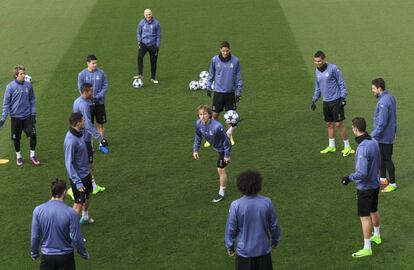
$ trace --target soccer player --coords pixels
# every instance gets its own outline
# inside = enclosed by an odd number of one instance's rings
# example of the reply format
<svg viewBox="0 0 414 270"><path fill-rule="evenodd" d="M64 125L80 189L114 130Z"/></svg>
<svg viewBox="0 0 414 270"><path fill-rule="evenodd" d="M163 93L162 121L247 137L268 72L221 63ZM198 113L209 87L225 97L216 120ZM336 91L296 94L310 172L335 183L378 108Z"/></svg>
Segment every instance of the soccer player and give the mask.
<svg viewBox="0 0 414 270"><path fill-rule="evenodd" d="M351 181L355 183L357 191L357 202L358 214L360 218L364 240L364 248L352 254L352 257L363 257L372 255L371 242L378 244L381 244L380 229L380 217L378 209L378 197L380 185L379 180L379 175L381 159L380 151L377 141L372 139L370 135L366 131L366 123L364 118L357 117L352 120L352 131L356 137L355 139L358 144L355 159L355 172L342 178L341 183L346 186ZM374 233L371 237L371 226L374 225Z"/></svg>
<svg viewBox="0 0 414 270"><path fill-rule="evenodd" d="M90 108L91 104L91 100L93 97L93 88L92 84L88 83L84 83L81 87L81 95L74 101L73 106L73 112L77 112L81 113L84 119L85 125L85 130L83 133L83 139L86 144L88 152L88 158L91 169L92 182L93 186L93 193L96 194L105 191L106 189L105 187L97 185L94 177L92 171L93 157L92 140L92 136L99 141L101 146L106 147L108 146L108 142L106 140L95 128L92 123L91 118L91 114ZM71 195L71 193L68 194Z"/></svg>
<svg viewBox="0 0 414 270"><path fill-rule="evenodd" d="M41 250L41 259L40 270L59 269L72 270L76 269L73 251L76 249L80 256L84 259L89 259L89 255L85 247L82 233L79 225L78 216L75 211L64 203L67 188L66 184L63 180L55 179L51 184L51 189L52 199L36 207L33 212L31 232L31 256L34 260L39 257L39 245Z"/></svg>
<svg viewBox="0 0 414 270"><path fill-rule="evenodd" d="M96 118L97 125L97 129L101 136L105 137L105 131L104 124L107 122L105 106L105 99L107 94L108 88L108 82L105 74L103 70L97 68L97 57L92 54L87 56L86 60L87 62L87 67L79 73L78 78L78 89L80 93L83 83L89 83L93 85L93 93L91 111L91 120L93 124Z"/></svg>
<svg viewBox="0 0 414 270"><path fill-rule="evenodd" d="M395 180L395 169L393 161L392 161L393 145L397 128L396 103L395 99L385 87L385 82L383 78L379 78L372 80L372 92L378 99L374 115L374 127L370 135L379 143L379 145L381 156L380 184L387 185L381 192L391 192L397 189L397 186ZM386 176L386 172L387 170L391 182L388 184Z"/></svg>
<svg viewBox="0 0 414 270"><path fill-rule="evenodd" d="M236 254L235 270L272 270L271 251L275 250L278 245L281 238L280 231L280 227L276 213L270 198L259 195L261 188L262 178L259 172L252 170L246 170L238 175L237 180L237 186L239 190L244 196L232 202L230 207L225 232L225 243L229 256L233 256Z"/></svg>
<svg viewBox="0 0 414 270"><path fill-rule="evenodd" d="M93 190L92 181L91 169L89 165L89 159L87 143L83 138L83 133L88 132L85 130L85 123L83 115L77 111L71 114L69 120L70 128L66 135L64 142L64 147L65 165L69 179L70 179L74 199L74 203L73 207L79 216L82 210L82 216L80 220L80 224L89 223L94 223L94 220L89 215L88 211L91 201L91 195Z"/></svg>
<svg viewBox="0 0 414 270"><path fill-rule="evenodd" d="M342 120L345 120L344 107L346 104L346 100L347 92L345 82L341 72L335 64L328 63L326 59L325 53L321 51L317 51L314 55L314 63L316 67L315 72L315 84L314 95L312 99L311 108L314 112L316 108L316 103L322 94L323 100L323 111L325 120L327 124L329 142L329 146L319 152L323 154L331 153L336 151L335 138L335 127L337 128L344 142L344 149L341 151L344 157L354 153L355 151L351 148L345 126Z"/></svg>
<svg viewBox="0 0 414 270"><path fill-rule="evenodd" d="M220 114L225 108L225 111L237 109L236 103L240 102L243 88L243 83L241 74L241 70L239 58L231 54L230 45L228 41L223 41L220 45L220 50L219 54L213 57L210 64L209 76L207 80L207 96L211 98L212 85L214 81L214 92L212 109L213 113L212 117L216 120L218 120ZM226 132L230 139L233 146L234 142L232 135L236 126L230 126ZM209 146L209 142L206 142L205 147Z"/></svg>
<svg viewBox="0 0 414 270"><path fill-rule="evenodd" d="M200 158L199 153L199 148L203 137L209 142L218 153L217 167L217 171L219 176L219 180L220 186L218 194L211 202L221 202L224 198L227 181L228 179L225 168L230 161L231 145L227 136L221 123L212 118L212 112L210 108L206 105L200 105L197 109L199 120L196 121L195 128L195 137L193 149L193 158L197 160Z"/></svg>
<svg viewBox="0 0 414 270"><path fill-rule="evenodd" d="M34 91L31 83L25 81L25 67L21 65L18 65L13 68L13 75L15 79L7 85L4 95L3 109L0 121L0 129L4 124L7 117L10 113L11 123L11 138L14 144L16 155L16 162L18 166L22 166L24 162L21 152L21 143L20 143L22 131L24 131L27 137L30 137L30 160L33 165L37 166L41 164L39 160L36 158L35 151L37 140L35 124L36 124L36 103Z"/></svg>
<svg viewBox="0 0 414 270"><path fill-rule="evenodd" d="M157 62L159 51L161 39L161 29L160 24L153 16L151 9L144 9L144 17L139 23L137 27L137 40L139 49L138 50L138 56L137 60L138 64L138 76L134 76L134 79L142 79L143 71L143 58L148 51L150 55L151 69L151 80L154 84L158 84L158 80L156 78Z"/></svg>

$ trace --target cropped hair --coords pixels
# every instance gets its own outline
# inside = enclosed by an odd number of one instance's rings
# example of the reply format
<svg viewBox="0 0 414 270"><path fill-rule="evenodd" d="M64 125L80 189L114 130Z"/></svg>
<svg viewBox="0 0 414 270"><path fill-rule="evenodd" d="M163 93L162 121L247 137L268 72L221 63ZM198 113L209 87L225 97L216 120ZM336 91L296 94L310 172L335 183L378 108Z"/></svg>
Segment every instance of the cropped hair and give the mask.
<svg viewBox="0 0 414 270"><path fill-rule="evenodd" d="M230 49L230 45L228 41L222 41L220 45L220 49L225 47Z"/></svg>
<svg viewBox="0 0 414 270"><path fill-rule="evenodd" d="M249 169L242 172L238 175L236 180L237 186L240 192L244 195L254 195L260 192L262 183L262 178L261 174L257 171L250 169Z"/></svg>
<svg viewBox="0 0 414 270"><path fill-rule="evenodd" d="M366 132L366 122L364 118L362 117L355 117L354 119L353 117L352 123L353 127L357 128L360 132Z"/></svg>
<svg viewBox="0 0 414 270"><path fill-rule="evenodd" d="M93 88L93 85L89 83L83 83L81 87L81 92L82 94L87 91L88 91Z"/></svg>
<svg viewBox="0 0 414 270"><path fill-rule="evenodd" d="M383 90L387 89L386 88L385 84L385 80L382 78L377 78L373 80L372 81L372 85L373 85L377 88L381 88Z"/></svg>
<svg viewBox="0 0 414 270"><path fill-rule="evenodd" d="M82 121L83 116L82 114L78 112L75 112L71 114L69 118L69 124L71 127L75 127L78 123Z"/></svg>
<svg viewBox="0 0 414 270"><path fill-rule="evenodd" d="M314 58L320 58L325 59L326 56L324 52L320 50L319 50L314 54Z"/></svg>
<svg viewBox="0 0 414 270"><path fill-rule="evenodd" d="M94 60L97 60L97 57L95 55L91 54L89 55L88 55L86 59L88 63L89 62L90 62Z"/></svg>
<svg viewBox="0 0 414 270"><path fill-rule="evenodd" d="M62 197L62 196L65 192L67 189L66 182L60 179L56 178L51 182L51 191L52 197L56 198L58 197Z"/></svg>

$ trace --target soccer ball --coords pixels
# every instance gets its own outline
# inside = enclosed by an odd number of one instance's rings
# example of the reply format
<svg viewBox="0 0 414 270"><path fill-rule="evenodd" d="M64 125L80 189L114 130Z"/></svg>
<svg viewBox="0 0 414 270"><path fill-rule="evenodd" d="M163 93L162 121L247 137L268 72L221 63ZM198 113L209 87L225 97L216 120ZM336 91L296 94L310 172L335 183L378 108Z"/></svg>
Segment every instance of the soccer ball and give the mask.
<svg viewBox="0 0 414 270"><path fill-rule="evenodd" d="M207 80L208 76L209 76L209 72L205 71L202 71L199 76L200 76L201 79Z"/></svg>
<svg viewBox="0 0 414 270"><path fill-rule="evenodd" d="M189 88L190 90L194 90L194 91L199 89L200 85L198 81L191 81L189 84Z"/></svg>
<svg viewBox="0 0 414 270"><path fill-rule="evenodd" d="M232 110L228 110L224 115L224 119L227 124L233 125L237 125L240 119L239 116L236 111Z"/></svg>
<svg viewBox="0 0 414 270"><path fill-rule="evenodd" d="M33 78L29 75L25 75L24 80L27 82L31 83L32 79Z"/></svg>
<svg viewBox="0 0 414 270"><path fill-rule="evenodd" d="M202 90L206 90L207 86L207 80L201 79L199 81L199 88Z"/></svg>
<svg viewBox="0 0 414 270"><path fill-rule="evenodd" d="M133 82L133 87L137 89L142 87L144 83L143 83L142 79L135 79Z"/></svg>

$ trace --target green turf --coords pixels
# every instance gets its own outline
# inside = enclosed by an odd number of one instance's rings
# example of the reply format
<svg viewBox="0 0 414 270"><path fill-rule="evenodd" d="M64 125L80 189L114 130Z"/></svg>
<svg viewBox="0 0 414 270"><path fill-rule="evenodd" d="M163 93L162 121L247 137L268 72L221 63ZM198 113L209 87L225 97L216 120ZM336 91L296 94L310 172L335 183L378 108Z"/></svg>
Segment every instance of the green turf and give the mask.
<svg viewBox="0 0 414 270"><path fill-rule="evenodd" d="M53 177L66 177L63 161L62 145L73 100L77 97L76 80L78 72L85 66L84 59L87 54L95 53L108 76L110 86L107 102L108 119L107 134L111 151L109 155L96 154L95 173L99 183L107 187L107 191L94 199L91 213L97 224L82 227L92 259L86 262L77 257L78 269L232 269L235 259L227 257L223 242L224 226L230 202L239 196L234 184L235 174L250 166L260 170L264 177L263 194L273 199L280 218L283 239L272 260L278 269L409 269L414 262L410 255L414 242L409 236L414 232L410 210L413 189L410 185L410 129L412 120L410 102L414 96L409 90L413 80L410 75L412 48L410 1L287 1L235 1L201 0L155 1L149 3L162 26L162 43L159 60L159 86L149 84L149 60L145 59L145 87L137 91L131 87L132 77L136 72L136 26L147 3L129 0L65 1L32 1L24 3L16 16L14 2L0 3L0 60L0 89L4 89L12 66L17 63L25 64L33 78L38 100L38 156L45 163L39 168L16 168L12 144L9 139L9 119L0 135L0 157L9 157L12 163L0 167L1 229L0 239L3 249L0 256L0 269L37 269L39 262L31 262L29 255L30 220L33 208L48 198L48 184ZM398 101L399 132L395 147L395 160L400 191L381 197L383 245L374 248L374 257L357 260L350 255L362 247L360 224L356 216L354 188L339 186L340 177L353 170L353 158L342 158L339 153L323 157L318 153L327 143L320 102L315 113L309 109L313 88L312 54L318 49L325 50L329 58L342 69L349 89L347 125L353 116L360 115L371 121L375 100L370 92L370 79L383 75ZM230 181L225 202L215 205L210 202L218 188L215 164L216 154L210 149L201 149L201 161L193 161L191 156L195 107L201 103L212 103L202 92L192 93L187 90L188 82L196 78L201 70L207 70L210 59L217 51L218 43L225 39L230 41L234 54L240 57L245 88L239 111L246 120L234 134L236 142L229 171ZM27 143L23 143L23 152L27 157Z"/></svg>

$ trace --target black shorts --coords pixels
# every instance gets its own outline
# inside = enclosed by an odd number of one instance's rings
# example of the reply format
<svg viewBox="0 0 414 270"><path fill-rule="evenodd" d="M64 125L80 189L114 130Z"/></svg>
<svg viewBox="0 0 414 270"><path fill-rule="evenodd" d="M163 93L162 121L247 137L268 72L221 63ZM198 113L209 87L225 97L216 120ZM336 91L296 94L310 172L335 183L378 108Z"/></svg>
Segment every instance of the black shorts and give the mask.
<svg viewBox="0 0 414 270"><path fill-rule="evenodd" d="M69 253L71 254L57 255L46 255L42 254L41 257L40 270L53 270L57 269L74 270L76 269L75 264L74 253Z"/></svg>
<svg viewBox="0 0 414 270"><path fill-rule="evenodd" d="M254 269L267 270L271 270L273 269L272 265L271 254L270 253L268 254L263 256L253 257L244 257L236 255L235 265L235 269L238 270L249 270Z"/></svg>
<svg viewBox="0 0 414 270"><path fill-rule="evenodd" d="M224 168L228 165L227 164L224 160L224 152L219 152L218 154L217 167L220 168Z"/></svg>
<svg viewBox="0 0 414 270"><path fill-rule="evenodd" d="M36 129L31 117L29 117L23 120L15 118L11 118L11 139L14 140L20 140L22 132L24 131L27 137L34 137L36 134Z"/></svg>
<svg viewBox="0 0 414 270"><path fill-rule="evenodd" d="M107 122L105 106L104 104L95 104L91 106L90 105L91 119L92 123L94 123L96 118L96 122L99 124L104 124Z"/></svg>
<svg viewBox="0 0 414 270"><path fill-rule="evenodd" d="M323 109L324 117L326 122L340 122L344 120L345 120L344 107L341 103L341 99L339 99L332 101L323 103Z"/></svg>
<svg viewBox="0 0 414 270"><path fill-rule="evenodd" d="M89 163L92 164L93 162L93 151L92 142L85 142L86 148L87 148L88 158Z"/></svg>
<svg viewBox="0 0 414 270"><path fill-rule="evenodd" d="M379 147L381 155L381 159L384 161L388 161L392 160L393 148L393 144L385 144L379 143Z"/></svg>
<svg viewBox="0 0 414 270"><path fill-rule="evenodd" d="M231 110L235 110L237 109L235 97L235 93L234 92L228 93L222 93L214 92L212 110L213 112L220 113L225 107L225 111Z"/></svg>
<svg viewBox="0 0 414 270"><path fill-rule="evenodd" d="M82 204L87 200L89 199L90 195L93 192L92 177L90 173L89 175L81 179L82 182L84 186L85 190L84 192L80 192L77 188L75 184L71 180L71 186L74 197L74 202L78 204Z"/></svg>
<svg viewBox="0 0 414 270"><path fill-rule="evenodd" d="M370 213L373 213L378 211L378 202L379 188L375 189L371 189L363 191L359 190L357 190L357 200L358 216L362 217L369 216L370 216Z"/></svg>

